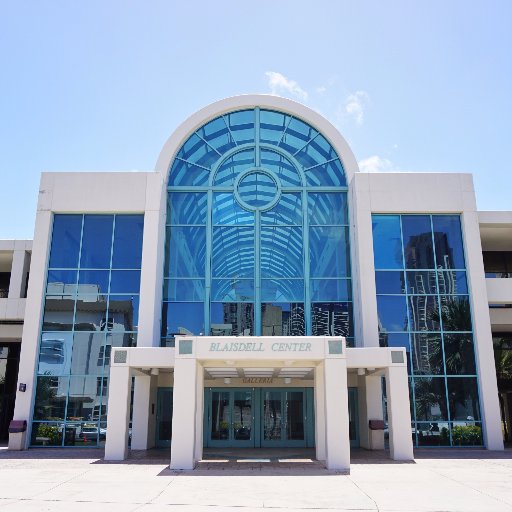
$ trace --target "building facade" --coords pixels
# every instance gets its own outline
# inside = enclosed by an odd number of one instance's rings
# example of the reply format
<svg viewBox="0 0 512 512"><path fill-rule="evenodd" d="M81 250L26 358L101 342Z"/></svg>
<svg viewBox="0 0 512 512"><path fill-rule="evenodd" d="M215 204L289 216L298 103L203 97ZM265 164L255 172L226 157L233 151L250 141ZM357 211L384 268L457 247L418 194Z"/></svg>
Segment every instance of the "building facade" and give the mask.
<svg viewBox="0 0 512 512"><path fill-rule="evenodd" d="M15 419L28 421L27 435L12 434L11 447L106 445L106 458L124 458L128 449L171 446L171 468L188 469L201 457L202 447L316 447L317 457L333 468L347 468L351 445L377 450L389 442L392 458L411 459L413 446L484 446L490 449L503 449L500 409L508 411L508 391L498 395L492 337L512 330L509 306L512 301L512 287L502 268L512 247L510 213L478 213L471 175L422 173L359 174L356 160L340 133L320 115L299 104L276 96L232 97L209 106L187 119L165 143L153 173L43 173L37 214L18 383ZM501 279L485 274L481 247L488 263ZM504 323L494 329L493 314L500 314Z"/></svg>

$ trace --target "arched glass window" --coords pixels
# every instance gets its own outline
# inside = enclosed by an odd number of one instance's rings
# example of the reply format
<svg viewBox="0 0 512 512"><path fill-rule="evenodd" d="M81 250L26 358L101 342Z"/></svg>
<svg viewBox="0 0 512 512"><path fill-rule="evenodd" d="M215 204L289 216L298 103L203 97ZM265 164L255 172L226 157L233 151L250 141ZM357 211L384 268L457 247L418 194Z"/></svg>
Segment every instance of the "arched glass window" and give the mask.
<svg viewBox="0 0 512 512"><path fill-rule="evenodd" d="M333 148L324 136L304 121L285 113L256 108L223 114L195 131L182 146L173 161L169 172L162 322L162 345L173 344L175 334L236 335L342 335L353 338L352 296L346 178L341 161Z"/></svg>

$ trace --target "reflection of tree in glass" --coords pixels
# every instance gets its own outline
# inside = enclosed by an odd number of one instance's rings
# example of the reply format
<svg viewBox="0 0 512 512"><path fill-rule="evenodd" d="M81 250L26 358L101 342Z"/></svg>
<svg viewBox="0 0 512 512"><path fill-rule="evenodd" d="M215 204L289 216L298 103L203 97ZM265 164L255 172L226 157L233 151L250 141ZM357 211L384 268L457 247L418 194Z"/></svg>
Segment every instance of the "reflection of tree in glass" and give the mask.
<svg viewBox="0 0 512 512"><path fill-rule="evenodd" d="M460 298L450 298L441 296L441 318L444 331L471 331L472 329L470 304L468 298L464 297ZM439 313L435 310L430 313L430 319L433 321L440 322Z"/></svg>
<svg viewBox="0 0 512 512"><path fill-rule="evenodd" d="M415 398L417 421L429 421L433 419L443 419L447 418L447 412L444 387L444 379L436 378L419 378L414 381L415 391ZM432 409L438 407L440 408L440 418L437 418L438 415L432 413Z"/></svg>
<svg viewBox="0 0 512 512"><path fill-rule="evenodd" d="M37 385L35 401L36 405L39 409L39 413L40 417L49 416L44 414L44 410L50 411L53 407L52 403L56 397L56 391L52 384L52 378L40 378ZM50 375L50 372L45 372L45 375Z"/></svg>
<svg viewBox="0 0 512 512"><path fill-rule="evenodd" d="M507 399L507 393L512 392L512 349L510 346L510 341L505 338L499 338L494 340L494 350L496 374L498 386L498 390L504 437L504 441L509 441L511 437L511 434L508 429L506 420L504 421L506 417L505 402Z"/></svg>

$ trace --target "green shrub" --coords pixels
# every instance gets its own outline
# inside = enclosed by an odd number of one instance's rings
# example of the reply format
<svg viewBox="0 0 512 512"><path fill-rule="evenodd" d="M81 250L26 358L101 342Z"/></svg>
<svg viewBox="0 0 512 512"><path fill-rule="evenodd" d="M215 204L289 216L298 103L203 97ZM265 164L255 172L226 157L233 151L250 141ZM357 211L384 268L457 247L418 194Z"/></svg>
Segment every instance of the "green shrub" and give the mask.
<svg viewBox="0 0 512 512"><path fill-rule="evenodd" d="M61 444L61 433L58 426L39 424L37 432L37 437L47 438L50 440L50 444Z"/></svg>
<svg viewBox="0 0 512 512"><path fill-rule="evenodd" d="M452 440L454 445L463 446L473 446L482 444L482 431L480 426L472 425L461 426L459 425L452 428Z"/></svg>

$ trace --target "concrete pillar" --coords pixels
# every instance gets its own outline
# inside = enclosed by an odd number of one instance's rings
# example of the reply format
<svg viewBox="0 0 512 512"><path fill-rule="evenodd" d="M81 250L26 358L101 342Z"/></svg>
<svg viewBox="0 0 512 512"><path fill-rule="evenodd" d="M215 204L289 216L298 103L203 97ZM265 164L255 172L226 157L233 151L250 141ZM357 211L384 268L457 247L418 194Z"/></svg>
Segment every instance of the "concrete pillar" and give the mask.
<svg viewBox="0 0 512 512"><path fill-rule="evenodd" d="M126 460L128 452L128 430L130 410L131 386L131 375L129 366L120 366L112 365L110 371L110 377L108 407L107 430L105 449L105 460Z"/></svg>
<svg viewBox="0 0 512 512"><path fill-rule="evenodd" d="M204 370L201 364L196 364L196 416L195 420L196 428L195 451L194 457L196 462L203 458L203 429L204 407Z"/></svg>
<svg viewBox="0 0 512 512"><path fill-rule="evenodd" d="M350 466L350 451L349 428L347 373L346 360L342 358L326 358L324 371L325 399L326 464L327 468L333 470L349 470Z"/></svg>
<svg viewBox="0 0 512 512"><path fill-rule="evenodd" d="M195 468L196 446L197 414L197 364L195 358L177 358L175 362L174 376L172 429L173 435L171 447L171 455L170 468L178 470L191 470Z"/></svg>
<svg viewBox="0 0 512 512"><path fill-rule="evenodd" d="M132 435L131 448L134 450L145 450L148 448L149 436L149 417L151 413L150 395L151 387L151 375L144 375L142 376L136 376L135 379L133 404Z"/></svg>
<svg viewBox="0 0 512 512"><path fill-rule="evenodd" d="M13 253L13 257L9 289L8 298L13 299L22 298L24 294L24 290L26 283L26 272L28 271L27 259L29 262L29 253L27 253L24 246L26 242L19 241L15 241L15 249ZM21 248L17 247L18 244L23 244Z"/></svg>
<svg viewBox="0 0 512 512"><path fill-rule="evenodd" d="M400 366L391 366L387 368L385 373L386 379L387 400L389 435L390 455L393 460L414 460L413 445L411 431L411 421L409 397L408 380L407 368L405 364Z"/></svg>
<svg viewBox="0 0 512 512"><path fill-rule="evenodd" d="M366 449L373 450L384 450L384 432L381 430L369 430L369 420L383 420L382 391L381 376L367 376L358 376L359 421L360 435L360 446Z"/></svg>
<svg viewBox="0 0 512 512"><path fill-rule="evenodd" d="M315 369L314 384L315 382L314 393L315 435L316 459L322 461L326 461L325 430L325 393L324 370L323 364L319 364Z"/></svg>

